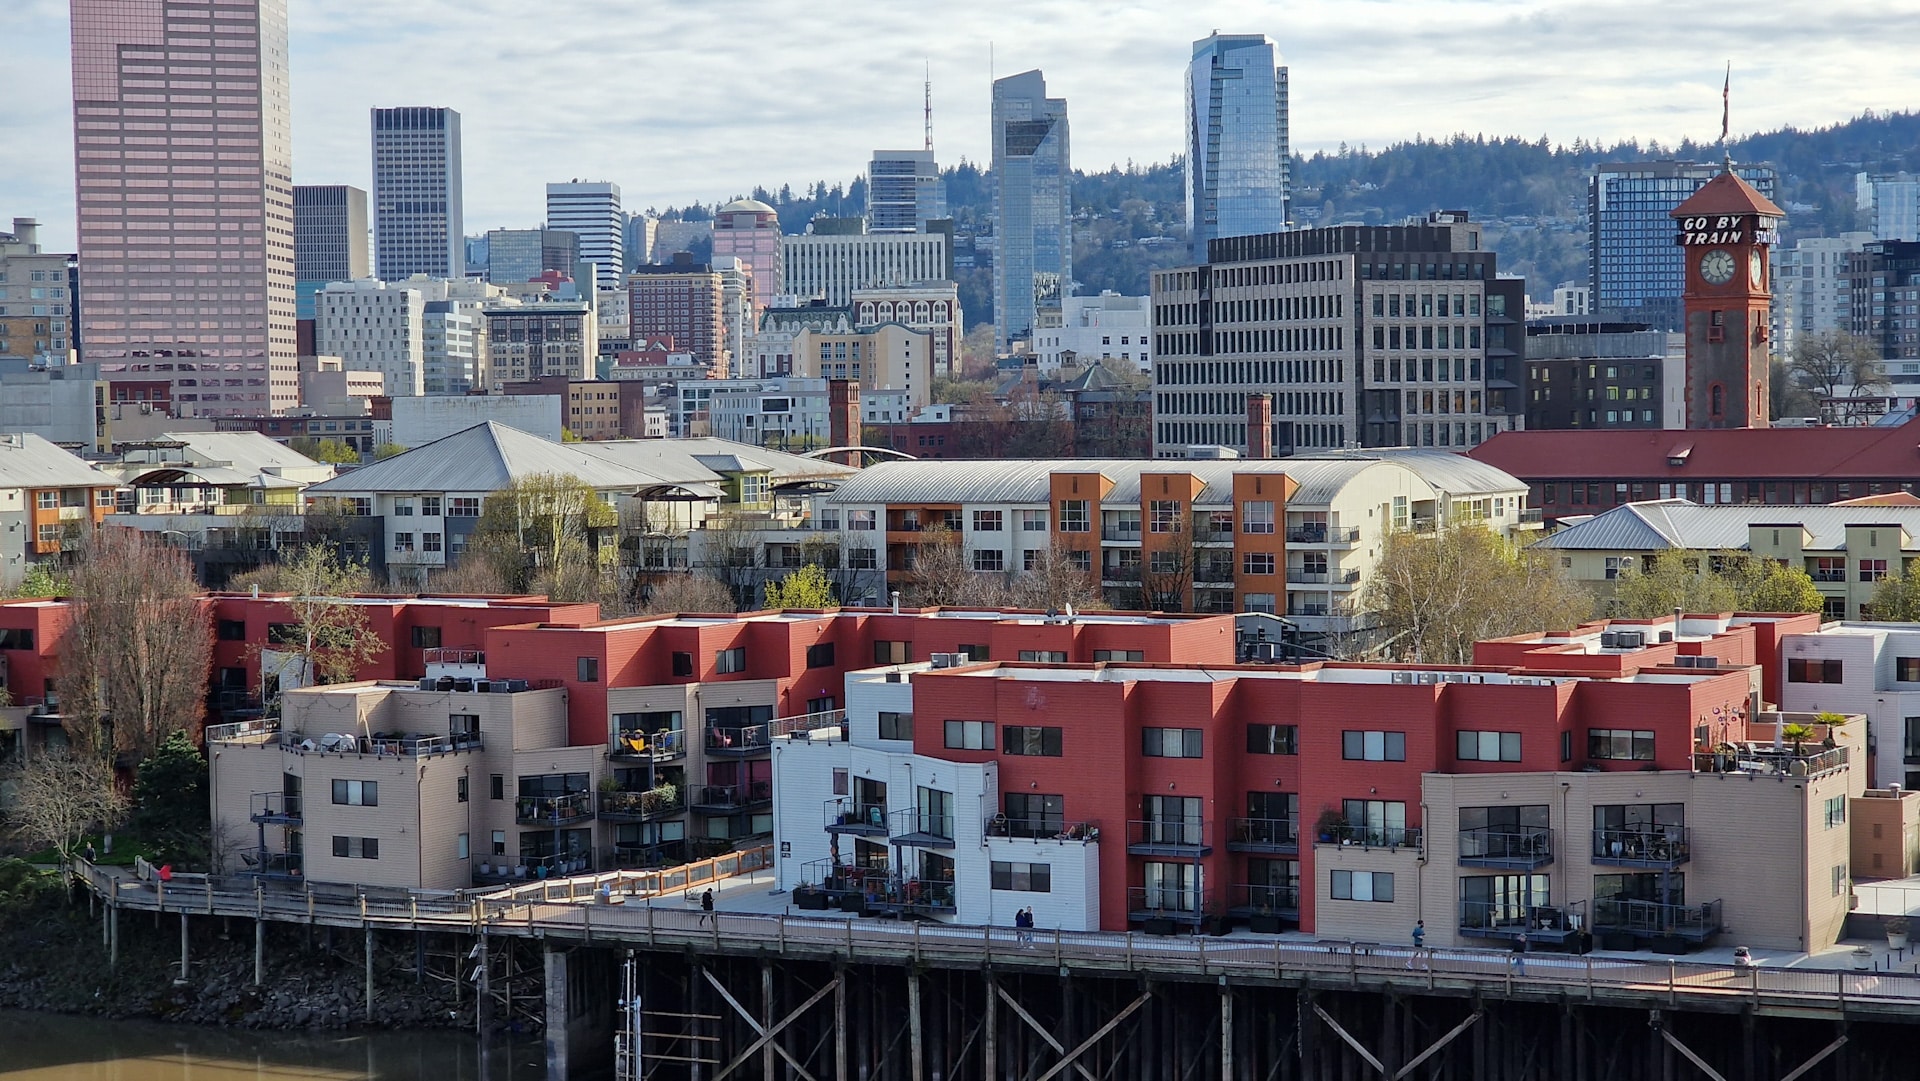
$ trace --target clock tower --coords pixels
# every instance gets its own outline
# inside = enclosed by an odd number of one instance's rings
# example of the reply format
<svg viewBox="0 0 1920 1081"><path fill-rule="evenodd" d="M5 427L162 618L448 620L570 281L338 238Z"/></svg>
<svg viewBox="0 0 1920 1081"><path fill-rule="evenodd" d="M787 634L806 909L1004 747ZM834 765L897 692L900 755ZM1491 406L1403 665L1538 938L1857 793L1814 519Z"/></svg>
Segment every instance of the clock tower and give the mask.
<svg viewBox="0 0 1920 1081"><path fill-rule="evenodd" d="M1676 243L1684 249L1686 270L1683 298L1686 351L1686 411L1688 428L1768 427L1770 419L1770 247L1783 211L1732 171L1729 166L1671 212L1678 228Z"/></svg>

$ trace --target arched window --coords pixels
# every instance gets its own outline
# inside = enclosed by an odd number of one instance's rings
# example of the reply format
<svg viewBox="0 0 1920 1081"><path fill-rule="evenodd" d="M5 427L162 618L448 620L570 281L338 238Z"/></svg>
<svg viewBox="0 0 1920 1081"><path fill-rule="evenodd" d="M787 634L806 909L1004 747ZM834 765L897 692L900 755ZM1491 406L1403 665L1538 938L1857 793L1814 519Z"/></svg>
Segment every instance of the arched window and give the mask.
<svg viewBox="0 0 1920 1081"><path fill-rule="evenodd" d="M1710 386L1710 417L1719 418L1723 417L1725 409L1725 389L1723 384L1715 383Z"/></svg>

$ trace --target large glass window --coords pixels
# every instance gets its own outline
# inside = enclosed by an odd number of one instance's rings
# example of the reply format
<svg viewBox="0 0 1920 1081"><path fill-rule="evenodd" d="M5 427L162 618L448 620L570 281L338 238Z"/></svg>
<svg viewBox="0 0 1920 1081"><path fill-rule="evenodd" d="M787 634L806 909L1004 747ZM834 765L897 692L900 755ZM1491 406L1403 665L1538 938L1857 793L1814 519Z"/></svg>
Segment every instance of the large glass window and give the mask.
<svg viewBox="0 0 1920 1081"><path fill-rule="evenodd" d="M1517 931L1526 928L1530 909L1547 906L1550 902L1549 876L1544 874L1508 874L1504 875L1468 876L1460 878L1461 926L1477 928L1512 928Z"/></svg>
<svg viewBox="0 0 1920 1081"><path fill-rule="evenodd" d="M1007 835L1018 837L1053 837L1065 832L1064 796L1057 794L1027 793L1007 793L1004 798Z"/></svg>
<svg viewBox="0 0 1920 1081"><path fill-rule="evenodd" d="M1598 759L1650 761L1655 760L1655 733L1650 730L1623 730L1589 729L1588 758Z"/></svg>
<svg viewBox="0 0 1920 1081"><path fill-rule="evenodd" d="M1143 754L1148 757L1189 758L1203 758L1203 730L1195 728L1167 728L1149 727L1143 729Z"/></svg>
<svg viewBox="0 0 1920 1081"><path fill-rule="evenodd" d="M1392 903L1395 898L1393 873L1340 870L1333 870L1330 876L1330 892L1332 899Z"/></svg>
<svg viewBox="0 0 1920 1081"><path fill-rule="evenodd" d="M1404 761L1406 756L1405 749L1405 734L1401 732L1348 730L1343 732L1343 758L1349 760L1384 761Z"/></svg>
<svg viewBox="0 0 1920 1081"><path fill-rule="evenodd" d="M1406 804L1400 801L1349 799L1343 801L1343 812L1351 838L1370 845L1398 845L1407 841Z"/></svg>
<svg viewBox="0 0 1920 1081"><path fill-rule="evenodd" d="M1462 731L1457 733L1457 757L1462 760L1475 761L1494 761L1521 762L1521 735L1515 732L1477 731Z"/></svg>

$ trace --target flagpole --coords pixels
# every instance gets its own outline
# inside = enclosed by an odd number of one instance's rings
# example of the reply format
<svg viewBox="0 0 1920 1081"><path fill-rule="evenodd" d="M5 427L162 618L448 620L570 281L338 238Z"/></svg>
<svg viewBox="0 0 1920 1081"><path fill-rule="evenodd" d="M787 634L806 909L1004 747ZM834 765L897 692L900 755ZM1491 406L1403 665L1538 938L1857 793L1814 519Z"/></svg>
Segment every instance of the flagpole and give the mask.
<svg viewBox="0 0 1920 1081"><path fill-rule="evenodd" d="M1721 143L1726 170L1731 172L1733 167L1729 143L1730 97L1730 77L1731 67L1729 59L1727 64L1725 76L1723 83L1723 109Z"/></svg>

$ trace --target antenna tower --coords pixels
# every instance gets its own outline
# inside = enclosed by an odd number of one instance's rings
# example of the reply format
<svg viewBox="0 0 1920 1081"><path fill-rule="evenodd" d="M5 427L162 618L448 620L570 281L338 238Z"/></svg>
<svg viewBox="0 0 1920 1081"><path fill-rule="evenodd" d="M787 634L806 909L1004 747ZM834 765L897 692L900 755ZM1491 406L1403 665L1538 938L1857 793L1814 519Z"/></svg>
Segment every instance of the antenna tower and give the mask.
<svg viewBox="0 0 1920 1081"><path fill-rule="evenodd" d="M924 150L933 151L931 93L930 60L927 60L925 70L924 95Z"/></svg>

